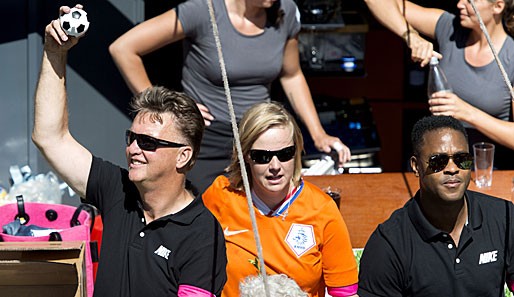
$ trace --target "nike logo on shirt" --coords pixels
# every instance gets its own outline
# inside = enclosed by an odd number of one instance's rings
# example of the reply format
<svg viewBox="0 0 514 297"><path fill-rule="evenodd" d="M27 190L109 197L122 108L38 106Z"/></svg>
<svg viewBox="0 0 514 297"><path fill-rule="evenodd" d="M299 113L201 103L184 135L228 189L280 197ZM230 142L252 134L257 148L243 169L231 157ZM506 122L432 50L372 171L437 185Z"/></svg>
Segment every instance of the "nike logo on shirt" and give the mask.
<svg viewBox="0 0 514 297"><path fill-rule="evenodd" d="M229 231L229 227L226 227L224 230L224 235L226 236L230 236L249 231L248 229L233 231Z"/></svg>
<svg viewBox="0 0 514 297"><path fill-rule="evenodd" d="M161 244L156 251L153 253L164 258L167 260L168 260L169 254L172 252Z"/></svg>

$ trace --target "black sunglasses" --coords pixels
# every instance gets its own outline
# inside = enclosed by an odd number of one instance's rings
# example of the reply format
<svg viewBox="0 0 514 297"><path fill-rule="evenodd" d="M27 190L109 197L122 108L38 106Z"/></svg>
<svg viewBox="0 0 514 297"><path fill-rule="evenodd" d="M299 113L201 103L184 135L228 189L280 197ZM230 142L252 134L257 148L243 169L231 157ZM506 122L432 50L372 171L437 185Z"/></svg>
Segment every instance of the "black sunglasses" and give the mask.
<svg viewBox="0 0 514 297"><path fill-rule="evenodd" d="M462 153L457 153L452 155L444 154L438 154L430 156L428 160L428 168L432 170L435 173L442 171L447 165L451 157L454 163L456 164L458 168L465 170L470 170L472 166L473 161L473 157L470 153L464 152L460 152Z"/></svg>
<svg viewBox="0 0 514 297"><path fill-rule="evenodd" d="M187 145L167 141L155 138L147 135L135 133L129 130L126 130L125 138L127 146L130 146L135 139L137 141L137 145L143 150L150 151L155 151L159 146L172 147L174 148L183 147Z"/></svg>
<svg viewBox="0 0 514 297"><path fill-rule="evenodd" d="M295 155L295 146L293 145L276 151L264 150L250 150L249 153L250 157L255 163L260 164L266 164L270 162L274 156L278 156L277 157L279 161L284 162L291 160Z"/></svg>

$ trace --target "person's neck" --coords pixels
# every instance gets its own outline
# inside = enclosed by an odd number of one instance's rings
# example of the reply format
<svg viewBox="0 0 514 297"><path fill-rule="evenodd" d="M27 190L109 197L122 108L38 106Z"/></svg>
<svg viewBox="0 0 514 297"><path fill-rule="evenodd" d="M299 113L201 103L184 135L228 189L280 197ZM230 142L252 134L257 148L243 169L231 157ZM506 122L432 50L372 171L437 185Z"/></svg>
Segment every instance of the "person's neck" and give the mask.
<svg viewBox="0 0 514 297"><path fill-rule="evenodd" d="M281 191L272 193L268 192L261 191L260 189L254 187L254 191L261 201L265 203L270 209L275 209L275 207L283 202L284 200L294 187L293 183L291 182L289 186L290 187L286 187Z"/></svg>
<svg viewBox="0 0 514 297"><path fill-rule="evenodd" d="M443 231L448 232L457 246L458 244L462 230L468 219L467 204L465 197L453 202L442 201L439 197L434 197L432 194L421 191L419 200L421 209L424 215L431 224L436 228Z"/></svg>
<svg viewBox="0 0 514 297"><path fill-rule="evenodd" d="M137 185L143 205L143 209L146 223L149 223L154 220L158 219L167 215L176 213L183 209L195 199L190 192L185 187L185 177L181 178L178 178L173 181L158 184L148 185Z"/></svg>
<svg viewBox="0 0 514 297"><path fill-rule="evenodd" d="M256 7L248 4L246 0L225 0L227 10L230 14L234 14L240 17L245 18L251 21L258 19L266 15L265 9L261 7Z"/></svg>
<svg viewBox="0 0 514 297"><path fill-rule="evenodd" d="M496 51L499 52L504 42L508 35L506 34L500 19L499 23L496 21L490 24L486 25L486 28L490 37L492 43ZM489 49L489 45L484 33L482 31L479 26L471 30L467 42L468 45L477 45L481 49L485 49L485 48Z"/></svg>

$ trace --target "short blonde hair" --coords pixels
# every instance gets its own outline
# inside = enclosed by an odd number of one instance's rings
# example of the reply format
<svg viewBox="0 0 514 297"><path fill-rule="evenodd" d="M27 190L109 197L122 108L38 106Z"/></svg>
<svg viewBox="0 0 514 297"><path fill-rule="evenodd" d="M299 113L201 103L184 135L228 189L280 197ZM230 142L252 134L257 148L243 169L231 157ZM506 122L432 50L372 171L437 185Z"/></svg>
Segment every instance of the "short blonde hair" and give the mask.
<svg viewBox="0 0 514 297"><path fill-rule="evenodd" d="M283 106L278 103L272 102L263 102L255 105L244 114L239 124L239 133L243 156L248 156L250 149L259 136L270 128L279 127L288 127L292 134L291 137L295 145L294 168L292 179L293 183L296 185L300 182L302 164L301 161L301 154L303 151L303 138L300 130L296 122L293 117ZM234 143L231 163L227 169L230 173L229 179L233 188L242 191L243 187L240 164L238 158L236 148ZM251 181L251 170L245 162L247 173Z"/></svg>

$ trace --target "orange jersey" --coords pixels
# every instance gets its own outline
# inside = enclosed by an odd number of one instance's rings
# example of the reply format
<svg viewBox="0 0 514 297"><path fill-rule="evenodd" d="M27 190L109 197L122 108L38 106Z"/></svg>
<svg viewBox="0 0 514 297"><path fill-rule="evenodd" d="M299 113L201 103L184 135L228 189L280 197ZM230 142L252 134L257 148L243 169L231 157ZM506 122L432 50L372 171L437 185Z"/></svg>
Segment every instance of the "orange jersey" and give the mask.
<svg viewBox="0 0 514 297"><path fill-rule="evenodd" d="M312 296L325 296L325 286L334 287L344 287L355 285L358 281L357 265L353 254L348 231L340 213L331 198L314 185L305 181L301 192L290 206L285 216L272 217L263 215L254 207L262 246L266 270L270 274L283 273L294 279L301 288ZM256 248L246 198L243 192L233 190L226 176L219 176L203 195L204 203L220 222L225 234L228 261L227 268L228 279L222 293L222 297L239 297L239 282L248 276L257 274L257 268L251 263L257 256Z"/></svg>

